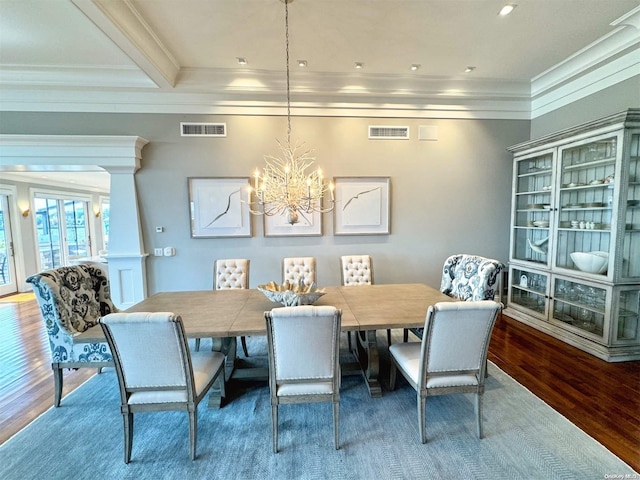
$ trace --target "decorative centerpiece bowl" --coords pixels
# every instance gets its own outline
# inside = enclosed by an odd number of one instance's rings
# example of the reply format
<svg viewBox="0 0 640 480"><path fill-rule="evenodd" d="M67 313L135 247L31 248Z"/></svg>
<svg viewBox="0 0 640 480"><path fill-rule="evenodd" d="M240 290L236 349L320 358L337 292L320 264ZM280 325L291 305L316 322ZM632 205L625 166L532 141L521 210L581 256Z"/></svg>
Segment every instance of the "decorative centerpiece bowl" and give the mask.
<svg viewBox="0 0 640 480"><path fill-rule="evenodd" d="M607 271L609 258L608 252L598 251L594 251L592 252L574 252L570 254L571 258L578 269L588 273L602 274Z"/></svg>
<svg viewBox="0 0 640 480"><path fill-rule="evenodd" d="M320 297L326 293L323 289L317 289L315 282L311 285L306 285L302 280L298 283L291 283L287 280L283 285L279 285L272 281L267 284L257 286L258 290L262 292L268 299L274 302L280 303L285 306L313 305Z"/></svg>

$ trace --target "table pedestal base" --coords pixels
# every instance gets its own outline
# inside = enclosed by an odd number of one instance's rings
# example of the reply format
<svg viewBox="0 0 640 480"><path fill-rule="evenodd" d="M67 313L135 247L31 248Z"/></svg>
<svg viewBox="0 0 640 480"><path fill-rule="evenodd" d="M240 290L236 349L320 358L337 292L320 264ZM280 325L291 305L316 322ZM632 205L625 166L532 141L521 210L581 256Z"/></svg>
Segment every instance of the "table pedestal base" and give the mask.
<svg viewBox="0 0 640 480"><path fill-rule="evenodd" d="M237 347L237 337L226 337L222 338L212 338L213 343L212 350L214 351L218 351L226 355L225 365L224 370L225 382L229 380L234 372ZM222 393L217 383L211 387L209 395L208 407L213 408L220 408L222 403Z"/></svg>

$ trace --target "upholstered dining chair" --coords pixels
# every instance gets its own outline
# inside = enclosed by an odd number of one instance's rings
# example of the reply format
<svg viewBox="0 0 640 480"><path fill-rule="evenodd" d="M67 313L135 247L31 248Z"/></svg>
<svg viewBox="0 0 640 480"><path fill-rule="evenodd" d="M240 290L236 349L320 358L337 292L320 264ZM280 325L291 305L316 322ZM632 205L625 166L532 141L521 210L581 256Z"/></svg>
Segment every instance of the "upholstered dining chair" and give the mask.
<svg viewBox="0 0 640 480"><path fill-rule="evenodd" d="M190 436L190 458L195 461L197 438L197 406L217 380L223 396L225 395L224 372L225 355L216 351L190 352L181 317L169 312L140 313L113 313L100 318L100 322L114 357L121 399L121 412L123 416L124 438L124 462L129 463L131 459L135 413L179 410L188 412Z"/></svg>
<svg viewBox="0 0 640 480"><path fill-rule="evenodd" d="M479 438L483 438L482 412L485 375L488 346L495 321L502 305L489 299L482 301L439 303L429 308L426 316L424 332L421 342L398 343L390 346L390 389L394 390L397 371L401 372L408 382L417 392L418 422L422 444L427 442L425 422L426 401L428 396L461 393L475 393L476 432Z"/></svg>
<svg viewBox="0 0 640 480"><path fill-rule="evenodd" d="M80 333L93 329L101 330L98 321L100 317L118 311L111 299L107 273L97 264L80 264L46 271L28 277L26 281L32 285L48 335L54 382L54 406L58 407L61 401L63 386L63 368L97 368L99 373L103 367L114 365L111 352L106 342L94 343L77 343L73 340Z"/></svg>
<svg viewBox="0 0 640 480"><path fill-rule="evenodd" d="M293 284L303 281L305 285L311 285L316 283L316 261L315 257L287 257L283 259L283 283L287 281Z"/></svg>
<svg viewBox="0 0 640 480"><path fill-rule="evenodd" d="M447 258L444 263L440 289L442 293L459 300L466 301L494 300L495 294L500 285L500 274L506 266L497 260L476 255L464 254L456 254ZM422 338L422 328L413 328L404 330L404 341L408 341L408 331L411 330L418 338Z"/></svg>
<svg viewBox="0 0 640 480"><path fill-rule="evenodd" d="M374 281L373 268L373 261L371 255L345 255L340 257L341 275L341 281L343 286L350 286L373 285ZM391 330L387 328L387 336L388 344L391 345ZM348 332L348 338L349 350L351 350L351 332Z"/></svg>
<svg viewBox="0 0 640 480"><path fill-rule="evenodd" d="M213 290L238 289L249 289L249 275L250 259L219 259L214 262ZM241 344L245 357L249 357L245 336L241 336ZM195 343L196 352L200 347L200 338L196 338Z"/></svg>
<svg viewBox="0 0 640 480"><path fill-rule="evenodd" d="M331 306L298 306L277 308L265 313L266 322L269 359L269 381L272 416L273 452L278 453L278 408L280 404L319 402L329 402L333 403L334 439L335 448L339 449L339 393L341 378L339 359L339 340L341 325L341 311Z"/></svg>

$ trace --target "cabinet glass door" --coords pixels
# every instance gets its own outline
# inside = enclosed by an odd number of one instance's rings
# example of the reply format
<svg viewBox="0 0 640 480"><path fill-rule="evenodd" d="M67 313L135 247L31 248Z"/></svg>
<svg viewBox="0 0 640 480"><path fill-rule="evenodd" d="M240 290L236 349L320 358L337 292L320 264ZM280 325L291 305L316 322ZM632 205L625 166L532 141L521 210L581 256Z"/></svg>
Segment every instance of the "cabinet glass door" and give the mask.
<svg viewBox="0 0 640 480"><path fill-rule="evenodd" d="M640 340L640 288L636 287L630 287L629 289L625 288L621 289L618 293L618 310L615 316L616 326L614 329L614 343L621 344L637 344Z"/></svg>
<svg viewBox="0 0 640 480"><path fill-rule="evenodd" d="M508 302L510 306L517 306L527 309L529 313L541 318L546 318L547 314L548 293L548 275L541 273L523 269L512 267L510 274L512 279Z"/></svg>
<svg viewBox="0 0 640 480"><path fill-rule="evenodd" d="M617 135L607 137L561 150L561 157L558 204L558 224L556 246L555 266L599 276L606 276L610 265L609 256L610 252L616 181L615 172L619 140Z"/></svg>
<svg viewBox="0 0 640 480"><path fill-rule="evenodd" d="M624 220L622 260L622 264L620 267L620 276L623 281L631 280L636 282L640 277L640 133L634 133L630 136L628 172L628 186L626 199L626 205L621 205L621 209L625 212L623 216Z"/></svg>
<svg viewBox="0 0 640 480"><path fill-rule="evenodd" d="M590 337L596 337L599 342L604 344L609 339L604 339L604 332L608 331L607 324L605 326L607 298L608 293L606 288L592 284L581 283L568 279L554 277L553 296L553 320L559 322L565 326L569 326Z"/></svg>
<svg viewBox="0 0 640 480"><path fill-rule="evenodd" d="M550 229L552 225L551 211L553 187L553 176L554 156L552 151L544 154L518 160L515 165L515 186L512 224L513 228L511 255L512 260L526 261L549 266L549 249Z"/></svg>

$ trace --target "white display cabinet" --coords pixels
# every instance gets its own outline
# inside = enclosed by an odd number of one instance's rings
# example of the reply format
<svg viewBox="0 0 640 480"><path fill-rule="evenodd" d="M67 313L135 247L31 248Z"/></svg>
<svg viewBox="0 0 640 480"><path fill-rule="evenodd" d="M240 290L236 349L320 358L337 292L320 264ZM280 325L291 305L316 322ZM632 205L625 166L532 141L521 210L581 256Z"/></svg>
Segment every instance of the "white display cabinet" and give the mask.
<svg viewBox="0 0 640 480"><path fill-rule="evenodd" d="M640 338L638 325L640 306L640 109L631 109L615 115L509 148L514 154L514 166L508 299L505 313L608 361L640 359Z"/></svg>

